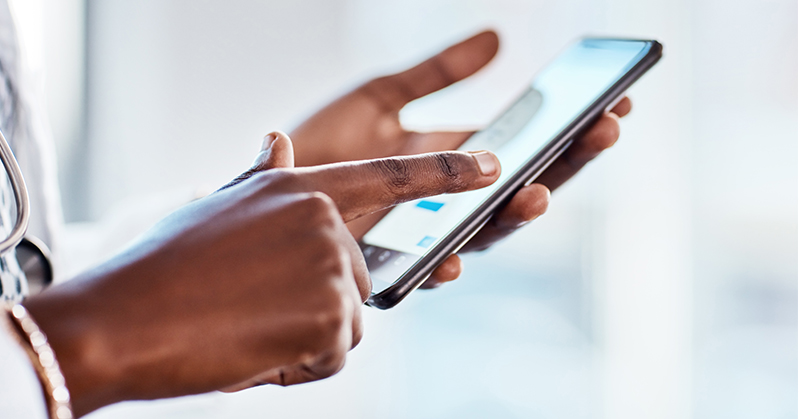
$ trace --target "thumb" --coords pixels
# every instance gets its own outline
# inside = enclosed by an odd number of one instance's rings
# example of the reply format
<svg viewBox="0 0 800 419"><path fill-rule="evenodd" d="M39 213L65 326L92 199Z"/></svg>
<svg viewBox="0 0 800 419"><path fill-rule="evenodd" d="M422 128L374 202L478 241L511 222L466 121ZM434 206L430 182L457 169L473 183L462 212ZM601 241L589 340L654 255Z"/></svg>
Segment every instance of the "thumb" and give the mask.
<svg viewBox="0 0 800 419"><path fill-rule="evenodd" d="M275 131L265 136L262 144L261 151L257 156L251 168L218 190L220 191L235 185L249 178L259 172L277 168L290 168L294 167L294 159L293 146L291 141L287 134L279 131Z"/></svg>
<svg viewBox="0 0 800 419"><path fill-rule="evenodd" d="M261 152L258 154L251 170L256 172L276 168L290 168L294 167L294 156L292 143L288 135L280 131L275 131L266 135L263 140Z"/></svg>

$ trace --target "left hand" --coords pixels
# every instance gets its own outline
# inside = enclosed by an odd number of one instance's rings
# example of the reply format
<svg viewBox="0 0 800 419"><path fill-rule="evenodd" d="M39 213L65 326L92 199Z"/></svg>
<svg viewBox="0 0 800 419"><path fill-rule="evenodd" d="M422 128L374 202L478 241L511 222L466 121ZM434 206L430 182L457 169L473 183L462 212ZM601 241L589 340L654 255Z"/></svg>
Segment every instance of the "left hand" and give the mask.
<svg viewBox="0 0 800 419"><path fill-rule="evenodd" d="M474 132L437 132L423 133L404 130L399 119L399 111L409 102L444 88L477 72L495 56L499 43L496 33L487 30L450 47L416 66L400 73L371 80L321 109L289 134L295 146L296 165L309 166L344 161L414 154L455 149L471 136ZM537 179L537 183L521 189L505 207L497 213L460 252L483 250L544 213L549 201L549 193L567 181L587 163L615 143L619 136L618 119L631 111L631 101L625 97L611 112L604 115ZM458 255L453 255L439 266L425 285L430 288L458 278L463 268ZM385 210L347 224L354 236L359 239L386 214Z"/></svg>

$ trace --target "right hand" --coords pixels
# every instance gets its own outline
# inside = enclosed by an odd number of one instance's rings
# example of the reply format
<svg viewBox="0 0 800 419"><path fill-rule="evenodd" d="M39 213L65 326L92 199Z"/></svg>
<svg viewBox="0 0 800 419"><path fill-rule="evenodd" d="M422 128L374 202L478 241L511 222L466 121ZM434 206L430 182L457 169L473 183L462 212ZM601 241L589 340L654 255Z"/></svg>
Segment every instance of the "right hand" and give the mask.
<svg viewBox="0 0 800 419"><path fill-rule="evenodd" d="M346 353L362 338L361 306L371 290L368 272L357 245L344 223L366 214L403 202L426 196L477 189L493 183L501 173L498 160L490 153L445 152L294 169L291 141L280 133L260 157L262 169L247 179L193 203L170 215L124 252L78 278L51 288L24 303L49 339L64 373L76 414L82 415L103 406L123 400L163 398L269 383L288 385L326 378L342 368Z"/></svg>

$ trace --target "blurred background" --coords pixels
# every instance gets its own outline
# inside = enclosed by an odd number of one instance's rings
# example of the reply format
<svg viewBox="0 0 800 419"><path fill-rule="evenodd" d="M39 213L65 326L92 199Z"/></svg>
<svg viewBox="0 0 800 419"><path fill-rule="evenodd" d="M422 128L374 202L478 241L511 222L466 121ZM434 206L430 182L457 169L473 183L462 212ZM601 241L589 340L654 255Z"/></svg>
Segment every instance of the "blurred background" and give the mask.
<svg viewBox="0 0 800 419"><path fill-rule="evenodd" d="M622 123L621 141L556 194L547 214L509 240L483 254L467 257L464 277L434 292L417 292L393 311L366 310L366 338L350 355L345 370L329 380L291 388L262 387L231 395L213 394L156 402L121 404L95 412L90 418L372 418L794 418L798 416L797 80L797 2L793 0L303 0L279 1L207 0L15 0L14 4L31 66L41 77L57 148L67 230L64 238L63 277L103 258L166 213L202 191L213 190L249 167L264 134L275 129L288 131L318 107L366 79L406 67L483 28L495 28L502 38L497 60L475 77L407 106L401 117L412 128L478 127L489 122L566 43L586 34L660 39L665 46L664 59L629 92L635 110Z"/></svg>

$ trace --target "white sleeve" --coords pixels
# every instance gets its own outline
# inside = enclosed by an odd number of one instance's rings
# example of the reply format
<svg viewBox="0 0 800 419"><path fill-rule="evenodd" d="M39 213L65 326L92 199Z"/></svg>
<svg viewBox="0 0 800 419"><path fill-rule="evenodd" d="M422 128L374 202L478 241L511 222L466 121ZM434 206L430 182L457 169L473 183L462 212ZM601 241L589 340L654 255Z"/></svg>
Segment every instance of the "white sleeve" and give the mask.
<svg viewBox="0 0 800 419"><path fill-rule="evenodd" d="M11 419L48 419L42 388L36 373L25 351L20 345L9 329L9 320L5 318L5 314L0 311L0 324L0 375L0 417Z"/></svg>

